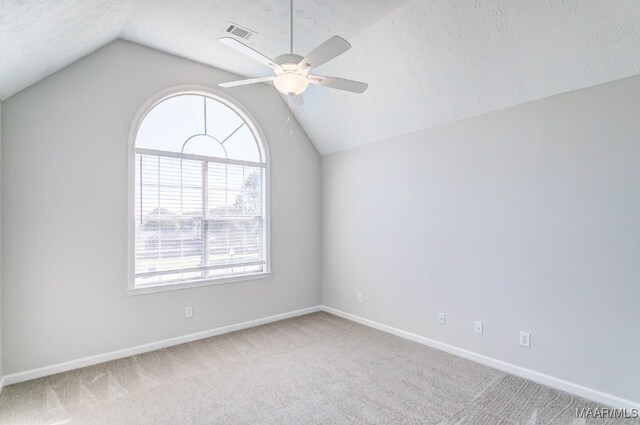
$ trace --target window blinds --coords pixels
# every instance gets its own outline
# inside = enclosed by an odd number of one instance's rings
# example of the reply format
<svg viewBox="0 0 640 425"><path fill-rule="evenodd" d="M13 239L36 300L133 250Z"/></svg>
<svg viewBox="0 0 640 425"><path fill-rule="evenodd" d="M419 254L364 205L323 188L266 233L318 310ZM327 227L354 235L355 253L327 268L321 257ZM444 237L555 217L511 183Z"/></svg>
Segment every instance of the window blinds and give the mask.
<svg viewBox="0 0 640 425"><path fill-rule="evenodd" d="M135 159L135 286L154 285L189 280L197 280L263 272L265 265L264 222L264 164L237 164L206 159L198 160L177 157L136 153Z"/></svg>

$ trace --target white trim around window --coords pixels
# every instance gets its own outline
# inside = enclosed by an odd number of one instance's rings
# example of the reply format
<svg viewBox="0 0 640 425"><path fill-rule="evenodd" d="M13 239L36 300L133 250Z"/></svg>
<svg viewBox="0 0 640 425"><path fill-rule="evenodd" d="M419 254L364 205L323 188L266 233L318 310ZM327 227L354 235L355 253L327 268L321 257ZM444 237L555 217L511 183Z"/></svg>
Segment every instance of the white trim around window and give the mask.
<svg viewBox="0 0 640 425"><path fill-rule="evenodd" d="M235 100L217 90L207 87L190 85L170 88L159 93L146 102L135 117L129 136L128 159L128 247L127 294L132 295L144 294L174 290L268 278L272 276L271 267L270 236L270 161L268 147L263 133L250 113ZM156 106L165 100L183 94L193 94L209 97L229 107L243 119L257 140L262 157L262 162L259 166L264 169L263 196L263 224L264 228L263 249L264 266L262 271L243 274L239 274L162 283L141 285L136 286L136 272L135 268L136 248L136 224L135 213L136 203L135 174L136 154L142 154L162 157L195 160L205 160L202 156L185 153L166 152L143 148L136 148L136 139L141 125L148 113ZM216 162L237 165L257 166L253 162L234 159L216 158Z"/></svg>

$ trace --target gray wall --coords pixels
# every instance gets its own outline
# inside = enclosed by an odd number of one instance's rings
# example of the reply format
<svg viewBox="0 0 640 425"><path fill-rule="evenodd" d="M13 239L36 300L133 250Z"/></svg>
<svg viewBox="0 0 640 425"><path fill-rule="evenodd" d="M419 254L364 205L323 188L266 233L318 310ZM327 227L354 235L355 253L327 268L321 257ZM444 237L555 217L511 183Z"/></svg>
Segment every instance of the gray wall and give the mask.
<svg viewBox="0 0 640 425"><path fill-rule="evenodd" d="M2 266L2 199L1 181L2 173L2 145L3 147L2 138L2 103L0 100L0 378L3 374L3 346L2 342L3 338L3 308L2 295L3 293Z"/></svg>
<svg viewBox="0 0 640 425"><path fill-rule="evenodd" d="M135 114L151 96L169 87L186 84L214 85L235 76L206 66L123 41L116 41L48 78L4 101L4 152L2 165L4 245L4 315L11 319L4 322L4 374L9 374L83 357L312 306L320 303L320 187L320 156L298 126L290 138L286 106L273 87L262 85L228 91L250 111L265 132L271 155L272 278L268 279L135 296L127 296L127 152L129 131ZM193 306L194 318L184 319L184 306Z"/></svg>
<svg viewBox="0 0 640 425"><path fill-rule="evenodd" d="M639 76L522 105L441 127L322 157L322 245L323 303L347 312L631 400L640 401L640 125L640 80ZM531 349L518 346L519 330L531 332ZM473 320L484 321L484 336L474 335ZM437 312L447 313L446 326L436 325ZM357 293L364 293L364 304L357 304Z"/></svg>

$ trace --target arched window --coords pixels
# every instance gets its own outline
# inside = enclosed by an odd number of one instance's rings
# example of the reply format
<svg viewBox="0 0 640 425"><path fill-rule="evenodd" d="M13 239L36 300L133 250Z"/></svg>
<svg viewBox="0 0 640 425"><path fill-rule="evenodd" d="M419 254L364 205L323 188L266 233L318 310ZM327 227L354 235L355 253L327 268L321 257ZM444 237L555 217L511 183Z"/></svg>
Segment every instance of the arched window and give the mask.
<svg viewBox="0 0 640 425"><path fill-rule="evenodd" d="M134 144L134 187L133 212L135 224L133 245L135 253L133 261L134 277L129 287L133 290L190 286L224 281L263 277L269 273L267 204L268 184L268 162L266 146L257 127L238 106L224 99L206 92L179 92L163 97L146 110L136 125Z"/></svg>

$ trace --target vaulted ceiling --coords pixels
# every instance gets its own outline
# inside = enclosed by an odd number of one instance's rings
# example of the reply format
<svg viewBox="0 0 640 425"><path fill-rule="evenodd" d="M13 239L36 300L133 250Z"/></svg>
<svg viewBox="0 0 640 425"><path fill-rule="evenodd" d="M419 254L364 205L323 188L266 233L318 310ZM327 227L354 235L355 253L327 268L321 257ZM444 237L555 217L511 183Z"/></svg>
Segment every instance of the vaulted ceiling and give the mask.
<svg viewBox="0 0 640 425"><path fill-rule="evenodd" d="M317 69L319 73L369 82L369 90L361 95L312 86L305 93L305 105L293 111L321 154L343 150L390 137L451 122L490 111L640 73L640 1L634 0L464 0L295 0L295 51L303 55L334 34L342 35L354 46L350 51ZM0 99L4 99L119 37L246 76L269 76L269 69L255 63L216 41L231 20L258 32L247 44L273 57L288 50L288 0L0 0Z"/></svg>

